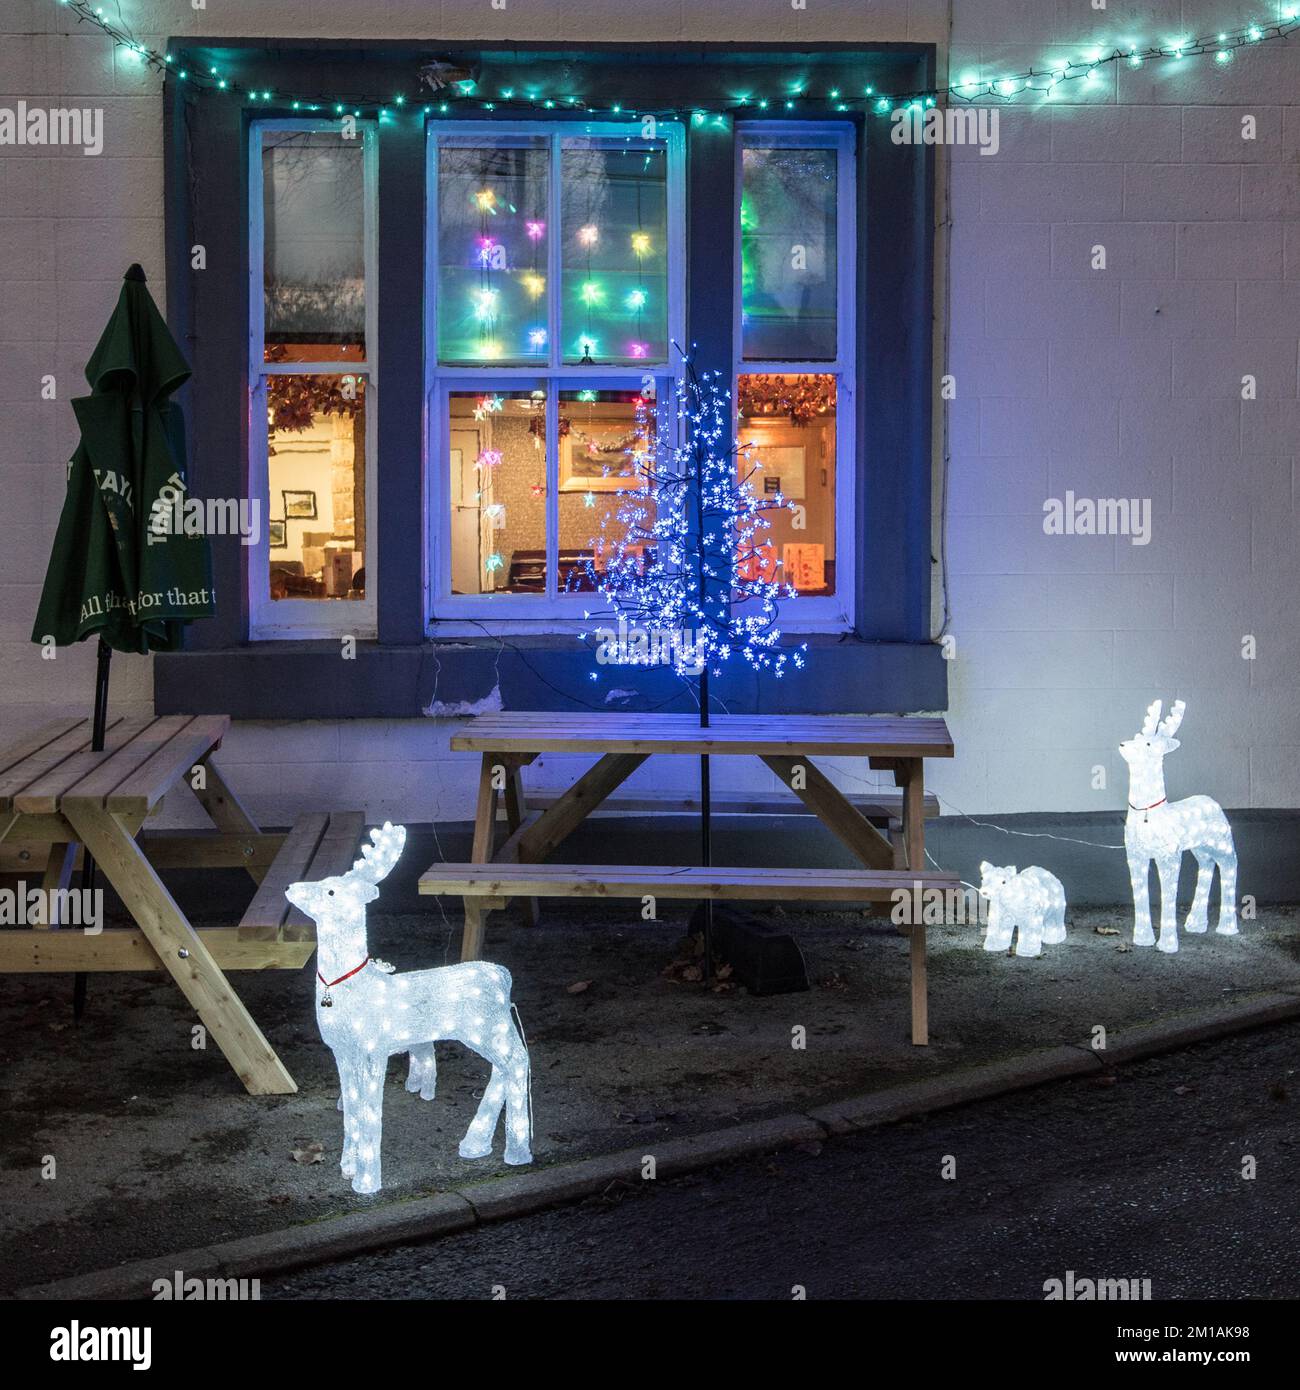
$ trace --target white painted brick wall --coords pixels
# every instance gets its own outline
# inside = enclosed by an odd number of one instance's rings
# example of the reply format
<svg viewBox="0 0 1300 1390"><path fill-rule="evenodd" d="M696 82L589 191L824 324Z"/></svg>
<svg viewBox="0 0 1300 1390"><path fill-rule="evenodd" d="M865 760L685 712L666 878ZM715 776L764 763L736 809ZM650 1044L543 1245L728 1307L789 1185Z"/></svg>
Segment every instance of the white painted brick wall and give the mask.
<svg viewBox="0 0 1300 1390"><path fill-rule="evenodd" d="M943 171L950 225L941 243L945 352L940 368L957 376L958 397L947 409L951 630L958 643L949 686L959 758L933 769L932 785L951 805L972 813L1121 807L1127 783L1114 744L1134 729L1151 697L1188 699L1183 748L1168 768L1172 792L1208 791L1230 806L1300 806L1300 725L1294 703L1300 644L1296 456L1300 449L1300 44L1243 53L1232 64L1118 70L1050 105L1005 110L998 156L953 149ZM9 0L0 19L0 104L87 96L105 108L105 154L9 149L0 152L0 476L0 709L6 734L87 705L94 672L91 643L44 663L26 638L76 436L68 404L127 263L142 260L162 298L162 125L156 78L121 60L50 0ZM1083 0L952 0L921 0L695 0L510 0L504 12L476 0L225 0L199 12L170 0L122 0L123 18L154 44L165 34L609 40L937 41L953 73L1012 71L1132 34L1159 40L1241 22L1234 0L1142 0L1097 13ZM465 818L472 808L475 758L448 750L457 720L239 725L221 751L235 784L266 821L286 821L304 806L362 806L371 816ZM1063 493L1151 498L1153 541L1043 535L1041 503ZM149 661L114 659L114 706L125 711L150 707ZM697 773L692 759L662 759L638 772L632 785L690 789ZM761 765L719 760L719 786L762 791L774 781ZM547 757L527 774L544 785L566 784L582 760ZM41 404L36 385L46 371L58 375L60 400ZM830 769L850 788L876 782L864 768ZM1240 400L1240 377L1257 376L1259 400ZM1107 246L1108 270L1090 270L1092 246ZM1240 659L1245 633L1259 642L1256 662ZM1256 117L1257 140L1240 139L1242 116ZM1091 789L1094 766L1107 768L1107 787ZM181 824L194 808L174 804L167 817Z"/></svg>
<svg viewBox="0 0 1300 1390"><path fill-rule="evenodd" d="M950 415L949 547L952 629L958 640L950 719L960 749L981 751L986 772L967 796L983 811L1122 807L1127 781L1113 744L1135 728L1149 698L1181 695L1189 704L1180 750L1168 765L1171 793L1206 790L1228 805L1295 806L1300 782L1292 755L1300 726L1291 698L1300 629L1294 599L1300 302L1290 292L1300 272L1300 52L1278 50L1243 53L1231 64L1117 70L1103 90L1078 102L1071 93L1039 116L1050 131L1050 148L1019 131L998 156L953 161L949 362L1004 356L1009 341L1035 348L1048 363L1047 399L1038 396L1036 367L1020 389L985 388L998 374L972 368L971 393ZM1242 23L1242 8L1213 1L1115 6L1089 19L1086 5L955 4L951 71L982 70L999 56L1041 62L1063 38L1091 30L1100 42L1123 31L1163 39ZM1120 538L1046 537L1033 518L1043 499L1071 488L1079 495L1150 497L1154 536L1147 547ZM1256 376L1258 400L1241 400L1241 376ZM1091 247L1106 246L1108 269L1090 270ZM1241 659L1244 634L1260 642L1257 662ZM1107 767L1106 789L1091 790L1093 764ZM1241 140L1242 116L1256 116L1256 140ZM1048 490L1023 497L1045 464Z"/></svg>

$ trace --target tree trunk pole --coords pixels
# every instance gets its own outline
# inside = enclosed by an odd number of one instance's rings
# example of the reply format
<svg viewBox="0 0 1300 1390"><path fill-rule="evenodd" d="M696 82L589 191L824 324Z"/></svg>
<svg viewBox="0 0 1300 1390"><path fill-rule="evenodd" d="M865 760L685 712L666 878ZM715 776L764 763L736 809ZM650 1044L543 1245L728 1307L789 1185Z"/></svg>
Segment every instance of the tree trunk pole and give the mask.
<svg viewBox="0 0 1300 1390"><path fill-rule="evenodd" d="M708 867L711 863L711 805L710 760L707 754L700 755L701 815L701 866ZM703 935L704 955L704 980L707 985L712 977L711 951L712 947L713 905L712 898L706 898ZM700 723L702 728L707 728L709 724L708 666L707 661L701 673L700 690Z"/></svg>

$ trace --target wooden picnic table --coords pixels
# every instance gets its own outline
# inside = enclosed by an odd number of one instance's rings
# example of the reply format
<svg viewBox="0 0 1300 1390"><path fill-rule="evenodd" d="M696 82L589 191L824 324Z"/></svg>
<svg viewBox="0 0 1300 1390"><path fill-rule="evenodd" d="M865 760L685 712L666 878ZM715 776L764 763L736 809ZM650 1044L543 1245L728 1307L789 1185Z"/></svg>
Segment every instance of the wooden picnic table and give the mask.
<svg viewBox="0 0 1300 1390"><path fill-rule="evenodd" d="M522 897L528 920L537 921L537 896L643 896L887 902L900 886L957 887L957 877L927 868L924 841L924 759L955 755L946 722L938 718L794 715L772 716L720 715L702 729L695 715L498 713L477 716L464 733L452 736L451 749L482 754L470 864L433 864L420 881L421 893L464 895L465 919L462 960L480 957L487 913ZM755 755L860 860L862 870L828 872L753 866L742 868L555 865L542 862L650 756L655 755ZM866 758L873 769L889 771L902 793L900 836L887 838L813 762L813 757ZM598 761L543 810L529 812L520 770L546 752L592 754ZM913 1040L922 1044L928 1039L924 924L910 924ZM504 800L508 837L495 845L498 799Z"/></svg>
<svg viewBox="0 0 1300 1390"><path fill-rule="evenodd" d="M265 834L240 803L212 759L230 725L227 716L171 716L109 719L103 751L92 751L90 721L64 718L0 753L0 846L39 869L49 902L65 902L76 858L84 845L122 901L137 926L87 932L55 917L33 928L0 930L0 972L168 971L250 1094L285 1094L297 1091L294 1081L238 997L224 972L231 969L302 968L316 944L285 901L282 889L295 878L339 872L349 863L361 830L361 814L303 816L289 834ZM195 930L158 876L158 867L242 867L259 887L239 926ZM141 833L144 822L182 781L191 788L213 824L212 831Z"/></svg>

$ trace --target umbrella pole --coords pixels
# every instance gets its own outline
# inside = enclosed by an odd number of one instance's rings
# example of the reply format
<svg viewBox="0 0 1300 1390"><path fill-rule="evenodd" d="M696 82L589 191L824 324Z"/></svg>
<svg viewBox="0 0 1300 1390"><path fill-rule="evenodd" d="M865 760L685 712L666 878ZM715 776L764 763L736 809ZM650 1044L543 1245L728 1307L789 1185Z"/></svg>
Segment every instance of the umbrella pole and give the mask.
<svg viewBox="0 0 1300 1390"><path fill-rule="evenodd" d="M96 682L92 721L92 751L103 751L105 744L108 700L109 672L112 650L100 637L97 649ZM79 1021L85 1012L87 974L79 971L74 977L73 1011L75 1021ZM83 867L81 884L83 893L94 893L98 868L88 849L83 846Z"/></svg>

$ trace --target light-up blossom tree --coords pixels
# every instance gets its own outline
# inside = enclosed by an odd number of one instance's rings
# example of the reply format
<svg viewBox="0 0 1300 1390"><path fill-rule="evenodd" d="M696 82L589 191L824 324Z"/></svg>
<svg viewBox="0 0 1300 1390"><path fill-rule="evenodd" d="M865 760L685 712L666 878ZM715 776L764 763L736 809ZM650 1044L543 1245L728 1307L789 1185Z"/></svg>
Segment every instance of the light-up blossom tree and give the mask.
<svg viewBox="0 0 1300 1390"><path fill-rule="evenodd" d="M458 1150L462 1158L489 1156L503 1107L506 1113L504 1159L507 1164L531 1163L531 1119L528 1050L512 1014L510 973L499 965L477 961L402 973L368 955L365 906L378 897L378 884L393 869L405 843L406 829L388 824L371 832L371 842L347 874L288 886L285 897L317 923L317 1019L322 1037L334 1054L339 1074L344 1133L341 1168L359 1194L380 1190L383 1096L388 1060L393 1053L410 1053L407 1090L433 1100L436 1080L435 1042L455 1039L490 1062L492 1073L476 1114Z"/></svg>
<svg viewBox="0 0 1300 1390"><path fill-rule="evenodd" d="M719 676L724 662L739 655L755 669L781 677L788 663L802 668L806 645L782 650L777 622L779 602L795 598L795 589L777 577L779 564L764 543L769 525L765 513L793 506L781 493L760 498L752 483L762 466L752 446L734 440L732 394L718 385L718 373L697 373L687 358L684 375L659 409L659 421L678 428L655 428L655 403L638 406L637 445L630 450L639 486L624 492L618 507L604 518L601 536L591 542L596 557L585 567L592 584L610 605L609 614L634 627L672 635L679 640L627 652L624 664L650 664L662 661L661 651L671 648L678 676L698 676L701 725L708 726L710 674Z"/></svg>
<svg viewBox="0 0 1300 1390"><path fill-rule="evenodd" d="M1119 744L1119 751L1129 766L1130 784L1125 831L1125 846L1135 906L1134 945L1154 945L1166 954L1178 951L1176 904L1179 875L1184 853L1191 852L1197 861L1197 885L1184 928L1192 934L1208 931L1208 902L1215 868L1219 871L1220 899L1217 933L1228 935L1238 933L1236 898L1237 859L1231 828L1221 807L1208 796L1198 795L1170 803L1165 792L1163 757L1181 746L1175 735L1185 713L1185 702L1176 699L1165 719L1160 719L1162 701L1156 700L1149 706L1140 732ZM1148 877L1151 860L1156 862L1160 885L1161 909L1158 942L1152 926Z"/></svg>
<svg viewBox="0 0 1300 1390"><path fill-rule="evenodd" d="M720 676L724 663L739 655L755 670L781 677L788 665L803 667L807 643L782 649L777 621L779 603L795 598L796 590L779 577L779 562L765 543L769 512L793 507L781 493L759 497L752 483L763 467L752 446L736 441L731 392L720 386L718 372L698 372L688 357L667 401L638 407L638 442L629 450L640 486L623 493L619 506L602 522L602 536L592 542L595 558L586 566L589 578L622 624L660 637L621 653L622 664L647 665L663 662L666 651L679 678L697 678L700 727L710 725L710 676ZM709 758L701 754L702 861L711 862ZM705 956L707 974L712 903L706 901Z"/></svg>

